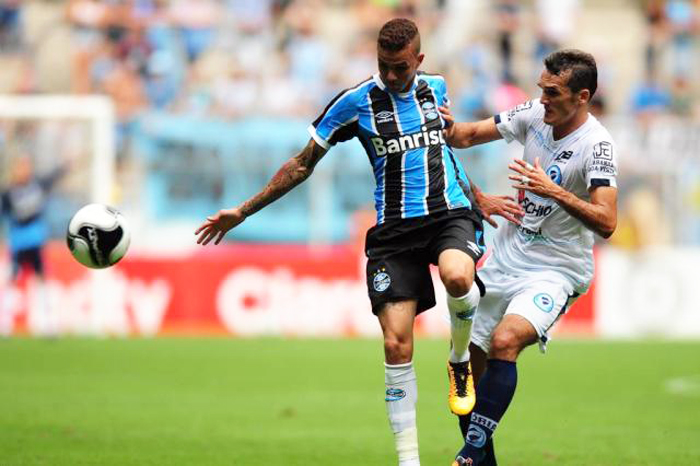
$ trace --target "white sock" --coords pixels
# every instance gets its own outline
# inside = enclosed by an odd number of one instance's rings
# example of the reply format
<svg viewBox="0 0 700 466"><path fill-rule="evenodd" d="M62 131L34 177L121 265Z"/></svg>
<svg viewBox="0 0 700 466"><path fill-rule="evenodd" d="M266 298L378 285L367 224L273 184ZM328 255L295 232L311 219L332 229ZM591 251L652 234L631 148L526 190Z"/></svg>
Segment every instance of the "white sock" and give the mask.
<svg viewBox="0 0 700 466"><path fill-rule="evenodd" d="M467 294L461 297L454 297L447 293L447 303L450 314L450 322L452 346L450 357L450 362L461 362L468 361L470 357L468 348L470 340L472 324L480 298L480 291L475 281Z"/></svg>
<svg viewBox="0 0 700 466"><path fill-rule="evenodd" d="M396 365L385 364L386 405L389 420L395 439L395 444L399 459L399 466L419 466L419 460L416 418L417 386L415 373L412 362Z"/></svg>

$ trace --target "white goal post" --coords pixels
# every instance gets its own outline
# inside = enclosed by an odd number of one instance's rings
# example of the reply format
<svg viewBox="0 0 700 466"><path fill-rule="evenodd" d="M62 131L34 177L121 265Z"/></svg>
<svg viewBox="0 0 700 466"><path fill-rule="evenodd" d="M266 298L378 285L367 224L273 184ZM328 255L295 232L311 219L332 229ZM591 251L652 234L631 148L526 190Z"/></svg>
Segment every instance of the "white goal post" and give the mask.
<svg viewBox="0 0 700 466"><path fill-rule="evenodd" d="M99 203L110 204L112 189L114 183L115 145L115 111L113 101L106 96L94 95L81 96L65 95L6 95L0 95L0 119L37 120L60 119L87 120L92 126L92 151L90 170L91 174L90 187L90 201Z"/></svg>

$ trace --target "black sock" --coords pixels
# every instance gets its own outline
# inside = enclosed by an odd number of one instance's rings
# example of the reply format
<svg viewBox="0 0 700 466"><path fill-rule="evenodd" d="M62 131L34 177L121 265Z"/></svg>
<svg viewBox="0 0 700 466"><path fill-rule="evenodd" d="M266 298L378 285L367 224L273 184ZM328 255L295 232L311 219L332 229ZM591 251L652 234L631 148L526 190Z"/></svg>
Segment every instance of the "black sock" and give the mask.
<svg viewBox="0 0 700 466"><path fill-rule="evenodd" d="M459 425L462 436L462 440L464 440L468 431L468 429L471 419L471 413L470 413L466 415L462 415L458 416L459 420Z"/></svg>
<svg viewBox="0 0 700 466"><path fill-rule="evenodd" d="M489 359L487 363L487 368L476 389L477 399L475 407L471 414L471 419L465 439L466 443L460 454L463 458L481 459L487 442L490 438L508 407L513 397L517 383L517 371L515 362L493 359Z"/></svg>
<svg viewBox="0 0 700 466"><path fill-rule="evenodd" d="M485 446L483 448L485 455L481 460L479 464L481 466L497 466L497 462L495 454L495 449L492 437L489 437L486 442ZM466 437L468 430L469 424L471 420L471 413L463 416L459 416L459 423L463 442Z"/></svg>
<svg viewBox="0 0 700 466"><path fill-rule="evenodd" d="M495 454L495 450L492 436L487 441L483 449L485 455L480 462L480 466L497 466L497 462Z"/></svg>

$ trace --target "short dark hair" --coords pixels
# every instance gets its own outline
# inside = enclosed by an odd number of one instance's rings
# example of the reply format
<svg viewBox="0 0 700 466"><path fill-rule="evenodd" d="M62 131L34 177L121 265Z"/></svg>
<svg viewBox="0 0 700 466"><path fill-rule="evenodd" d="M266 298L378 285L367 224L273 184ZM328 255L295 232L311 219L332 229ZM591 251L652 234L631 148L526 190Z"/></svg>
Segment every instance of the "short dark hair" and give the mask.
<svg viewBox="0 0 700 466"><path fill-rule="evenodd" d="M567 49L553 52L544 59L544 64L548 72L558 75L571 69L571 74L567 83L567 87L573 92L577 92L583 89L589 89L591 99L597 90L597 67L595 59L591 54L575 49Z"/></svg>
<svg viewBox="0 0 700 466"><path fill-rule="evenodd" d="M379 33L378 38L378 44L381 49L394 52L400 51L417 39L416 50L418 53L420 50L420 35L417 26L412 20L404 18L395 18L384 24Z"/></svg>

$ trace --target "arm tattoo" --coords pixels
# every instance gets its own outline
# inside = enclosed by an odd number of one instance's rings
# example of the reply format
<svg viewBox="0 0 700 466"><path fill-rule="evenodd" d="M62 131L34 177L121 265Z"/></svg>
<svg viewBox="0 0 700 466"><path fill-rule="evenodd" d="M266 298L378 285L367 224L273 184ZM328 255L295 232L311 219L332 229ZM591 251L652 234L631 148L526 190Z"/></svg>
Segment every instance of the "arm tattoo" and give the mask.
<svg viewBox="0 0 700 466"><path fill-rule="evenodd" d="M326 151L312 140L310 140L309 144L298 154L286 162L277 172L263 189L262 191L245 202L240 207L241 212L246 216L251 215L278 199L309 177L318 161L325 155Z"/></svg>

